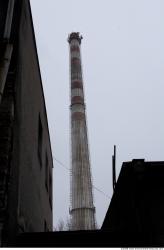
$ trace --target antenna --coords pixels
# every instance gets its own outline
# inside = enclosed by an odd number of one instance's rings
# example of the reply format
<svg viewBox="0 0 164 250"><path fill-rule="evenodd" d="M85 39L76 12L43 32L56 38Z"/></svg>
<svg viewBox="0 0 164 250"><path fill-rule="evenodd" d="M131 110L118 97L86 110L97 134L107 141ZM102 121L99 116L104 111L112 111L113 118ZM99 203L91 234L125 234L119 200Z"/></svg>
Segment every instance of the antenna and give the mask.
<svg viewBox="0 0 164 250"><path fill-rule="evenodd" d="M113 185L113 191L114 191L116 183L116 145L114 145L114 155L112 155L112 171L113 179L112 177Z"/></svg>

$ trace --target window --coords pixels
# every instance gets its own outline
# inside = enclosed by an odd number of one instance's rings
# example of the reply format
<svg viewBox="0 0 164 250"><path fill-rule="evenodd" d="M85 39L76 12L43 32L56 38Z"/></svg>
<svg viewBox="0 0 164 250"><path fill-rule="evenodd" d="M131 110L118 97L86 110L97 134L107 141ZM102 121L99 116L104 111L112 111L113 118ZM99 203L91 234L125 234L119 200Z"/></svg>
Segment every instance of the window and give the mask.
<svg viewBox="0 0 164 250"><path fill-rule="evenodd" d="M42 167L42 151L43 137L43 129L41 119L39 114L38 129L38 160L39 158L40 167Z"/></svg>
<svg viewBox="0 0 164 250"><path fill-rule="evenodd" d="M49 161L47 152L46 151L45 162L45 185L48 195L50 206L52 210L52 178L51 173L49 167Z"/></svg>
<svg viewBox="0 0 164 250"><path fill-rule="evenodd" d="M50 171L49 173L49 199L51 210L52 208L52 177Z"/></svg>
<svg viewBox="0 0 164 250"><path fill-rule="evenodd" d="M46 156L45 169L45 184L47 192L49 192L49 165L47 153L46 152Z"/></svg>

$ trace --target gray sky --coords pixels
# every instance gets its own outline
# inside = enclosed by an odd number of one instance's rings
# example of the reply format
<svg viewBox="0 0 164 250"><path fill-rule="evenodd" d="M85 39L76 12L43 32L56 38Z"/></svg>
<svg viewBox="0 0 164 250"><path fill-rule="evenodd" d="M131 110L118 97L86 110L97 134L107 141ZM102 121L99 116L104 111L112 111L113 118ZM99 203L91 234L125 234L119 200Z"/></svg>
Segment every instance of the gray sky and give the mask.
<svg viewBox="0 0 164 250"><path fill-rule="evenodd" d="M164 160L164 85L164 0L159 0L68 0L31 0L31 4L40 64L44 89L53 154L56 159L60 161L68 168L70 167L70 151L69 108L70 102L69 97L70 93L69 86L69 53L67 39L68 34L72 32L80 32L83 36L81 49L82 55L83 70L88 127L93 184L107 195L112 197L111 159L113 152L113 145L117 144L117 177L123 161L130 161L134 158L144 158L148 161ZM54 160L54 225L56 225L61 217L65 220L69 213L69 172ZM109 204L110 200L98 191L94 190L97 222L101 226Z"/></svg>

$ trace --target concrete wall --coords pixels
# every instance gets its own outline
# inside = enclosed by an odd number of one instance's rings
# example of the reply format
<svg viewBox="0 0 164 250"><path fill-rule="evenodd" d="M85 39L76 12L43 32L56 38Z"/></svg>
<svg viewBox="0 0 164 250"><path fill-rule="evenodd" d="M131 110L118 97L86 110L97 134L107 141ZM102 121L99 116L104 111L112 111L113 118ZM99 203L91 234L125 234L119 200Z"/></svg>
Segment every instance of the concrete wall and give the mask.
<svg viewBox="0 0 164 250"><path fill-rule="evenodd" d="M13 141L13 151L11 171L9 205L9 212L8 229L9 235L20 232L40 232L48 230L52 230L52 166L53 168L51 149L48 128L46 112L43 93L35 41L30 9L29 2L28 0L23 0L19 7L21 6L20 26L18 32L18 40L14 47L15 49L16 56L14 56L16 66L15 70L15 99L14 118Z"/></svg>

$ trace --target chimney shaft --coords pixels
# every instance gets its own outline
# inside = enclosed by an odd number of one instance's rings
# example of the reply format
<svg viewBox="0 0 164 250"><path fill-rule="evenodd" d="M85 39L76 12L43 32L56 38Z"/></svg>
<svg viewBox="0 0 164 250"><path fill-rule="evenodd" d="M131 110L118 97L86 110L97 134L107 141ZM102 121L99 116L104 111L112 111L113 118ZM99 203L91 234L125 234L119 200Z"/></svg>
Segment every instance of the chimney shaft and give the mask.
<svg viewBox="0 0 164 250"><path fill-rule="evenodd" d="M70 108L71 112L71 150L72 155L71 160L72 160L71 179L71 205L72 227L73 230L90 230L95 229L95 209L93 205L93 200L92 185L90 164L88 142L86 120L84 98L82 71L80 48L82 37L77 33L71 33L68 38L70 49L70 70L71 100L71 104Z"/></svg>

